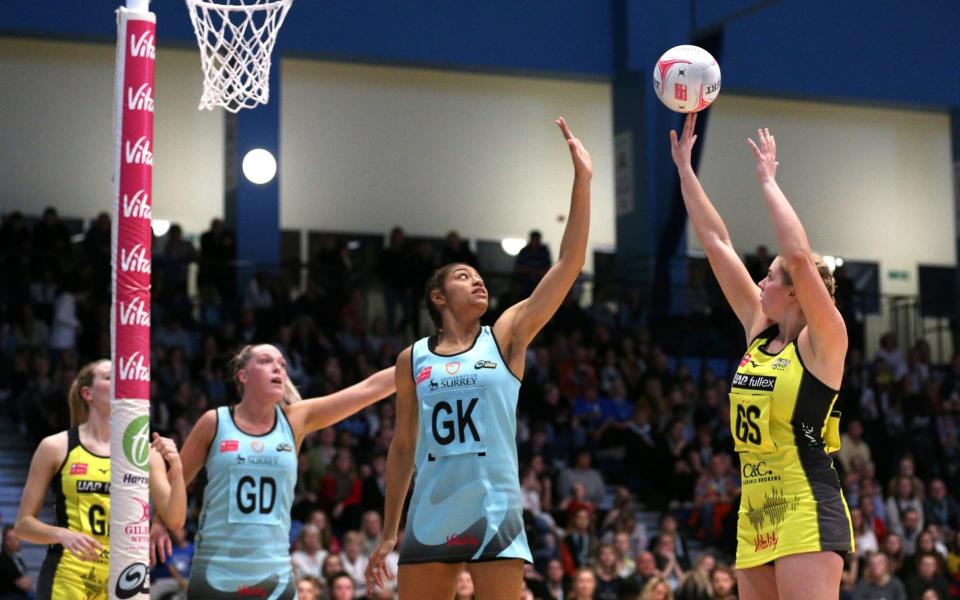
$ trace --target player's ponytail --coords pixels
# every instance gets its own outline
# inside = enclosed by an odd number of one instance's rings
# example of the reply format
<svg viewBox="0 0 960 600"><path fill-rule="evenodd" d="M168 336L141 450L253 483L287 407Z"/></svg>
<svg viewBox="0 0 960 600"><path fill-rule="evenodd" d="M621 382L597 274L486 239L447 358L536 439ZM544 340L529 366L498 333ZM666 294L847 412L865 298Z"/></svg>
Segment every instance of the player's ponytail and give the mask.
<svg viewBox="0 0 960 600"><path fill-rule="evenodd" d="M425 285L424 300L430 317L438 331L442 331L442 315L432 300L432 291L443 291L443 285L447 275L455 266L463 263L451 263L436 269L428 279Z"/></svg>
<svg viewBox="0 0 960 600"><path fill-rule="evenodd" d="M831 298L835 298L836 284L834 276L830 268L819 254L811 253L811 258ZM789 285L793 285L793 280L786 268L781 268L784 278L784 282Z"/></svg>
<svg viewBox="0 0 960 600"><path fill-rule="evenodd" d="M89 417L89 405L83 397L81 392L84 387L91 387L94 381L96 368L103 362L107 362L105 358L88 363L81 368L71 385L68 392L68 401L70 417L70 427L76 427L86 422Z"/></svg>

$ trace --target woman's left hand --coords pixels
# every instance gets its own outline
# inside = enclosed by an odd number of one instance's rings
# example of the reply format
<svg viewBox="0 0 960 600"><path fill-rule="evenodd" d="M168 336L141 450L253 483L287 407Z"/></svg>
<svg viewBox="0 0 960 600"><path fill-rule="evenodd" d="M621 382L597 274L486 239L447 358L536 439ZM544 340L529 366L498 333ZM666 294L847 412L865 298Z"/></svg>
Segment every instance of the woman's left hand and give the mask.
<svg viewBox="0 0 960 600"><path fill-rule="evenodd" d="M170 468L178 470L182 468L179 453L175 443L172 439L161 436L154 431L151 445L163 458Z"/></svg>
<svg viewBox="0 0 960 600"><path fill-rule="evenodd" d="M759 141L759 145L749 138L747 141L753 152L757 163L756 165L758 181L762 184L775 181L776 171L779 164L776 159L776 145L774 136L769 131L769 129L757 129L757 136Z"/></svg>
<svg viewBox="0 0 960 600"><path fill-rule="evenodd" d="M560 128L569 146L574 165L575 173L577 177L591 178L593 171L591 156L585 148L580 140L573 135L563 116L554 121Z"/></svg>

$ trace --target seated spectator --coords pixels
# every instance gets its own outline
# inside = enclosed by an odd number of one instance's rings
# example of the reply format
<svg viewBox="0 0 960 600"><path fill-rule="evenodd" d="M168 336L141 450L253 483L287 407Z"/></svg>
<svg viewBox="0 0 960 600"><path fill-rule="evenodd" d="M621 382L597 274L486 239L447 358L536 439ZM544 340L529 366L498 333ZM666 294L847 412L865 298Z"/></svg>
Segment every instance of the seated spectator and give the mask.
<svg viewBox="0 0 960 600"><path fill-rule="evenodd" d="M362 534L356 531L348 531L344 537L343 550L340 555L341 562L343 569L353 580L357 593L362 596L366 593L366 583L364 574L368 561L368 556L363 553L363 541Z"/></svg>
<svg viewBox="0 0 960 600"><path fill-rule="evenodd" d="M914 508L909 508L902 514L902 521L898 532L902 539L905 555L910 556L916 553L916 546L918 538L923 531L920 514Z"/></svg>
<svg viewBox="0 0 960 600"><path fill-rule="evenodd" d="M655 538L655 544L653 552L657 562L657 567L661 574L670 584L671 589L675 589L683 578L685 571L681 566L676 551L675 538L672 534L662 533Z"/></svg>
<svg viewBox="0 0 960 600"><path fill-rule="evenodd" d="M312 523L307 523L300 530L297 541L296 548L291 557L295 577L299 579L310 576L320 578L321 570L324 560L329 553L322 547L320 529Z"/></svg>
<svg viewBox="0 0 960 600"><path fill-rule="evenodd" d="M454 600L475 600L475 590L471 574L468 570L464 569L459 575L456 584Z"/></svg>
<svg viewBox="0 0 960 600"><path fill-rule="evenodd" d="M915 527L922 530L924 522L923 507L923 499L917 492L910 477L904 475L897 478L896 488L893 495L887 500L886 511L888 529L903 536L905 515L909 509L917 512L917 520Z"/></svg>
<svg viewBox="0 0 960 600"><path fill-rule="evenodd" d="M649 549L653 551L656 556L656 545L660 542L659 537L665 534L669 535L673 540L673 550L678 559L680 567L684 570L689 569L691 564L691 559L689 551L689 545L679 531L678 526L678 522L675 516L669 513L665 513L661 516L659 524L660 529L657 536L650 540Z"/></svg>
<svg viewBox="0 0 960 600"><path fill-rule="evenodd" d="M654 578L659 576L660 572L657 566L656 558L653 553L647 550L644 550L637 554L636 563L636 570L633 576L628 581L629 587L638 594L644 589L648 582Z"/></svg>
<svg viewBox="0 0 960 600"><path fill-rule="evenodd" d="M368 511L363 513L361 526L362 546L362 551L365 555L369 555L377 545L382 529L382 519L380 515L377 511Z"/></svg>
<svg viewBox="0 0 960 600"><path fill-rule="evenodd" d="M356 582L347 572L340 572L332 575L328 584L328 598L331 600L351 600L359 595L361 597L365 594L359 590Z"/></svg>
<svg viewBox="0 0 960 600"><path fill-rule="evenodd" d="M736 600L737 596L736 583L736 575L734 571L731 567L724 564L718 564L711 574L711 584L713 592L713 600Z"/></svg>
<svg viewBox="0 0 960 600"><path fill-rule="evenodd" d="M27 574L26 564L20 555L21 543L12 525L5 525L3 529L2 549L0 549L0 600L27 600L33 597L33 582Z"/></svg>
<svg viewBox="0 0 960 600"><path fill-rule="evenodd" d="M565 512L565 524L568 525L572 522L577 512L581 510L585 510L592 515L595 509L595 505L587 499L587 493L585 485L579 481L574 481L572 494L561 501L558 508Z"/></svg>
<svg viewBox="0 0 960 600"><path fill-rule="evenodd" d="M621 594L624 582L617 572L617 555L613 546L605 544L600 546L595 566L596 588L593 596L594 600L618 600Z"/></svg>
<svg viewBox="0 0 960 600"><path fill-rule="evenodd" d="M596 577L593 571L588 568L579 568L574 574L573 579L572 592L566 597L570 600L593 600L597 585Z"/></svg>
<svg viewBox="0 0 960 600"><path fill-rule="evenodd" d="M629 533L622 531L614 535L614 542L613 546L616 553L616 567L617 575L625 580L633 576L636 571L636 563L633 557L635 554Z"/></svg>
<svg viewBox="0 0 960 600"><path fill-rule="evenodd" d="M574 465L560 471L557 483L557 495L562 499L571 496L573 492L573 486L574 482L580 482L584 485L586 492L586 500L596 505L602 501L605 490L604 480L600 472L591 467L592 459L590 449L582 448L576 452Z"/></svg>
<svg viewBox="0 0 960 600"><path fill-rule="evenodd" d="M871 454L870 447L863 438L863 425L859 420L855 419L850 421L847 427L847 431L841 435L841 449L837 452L837 456L842 466L844 471L849 472L854 461L860 461L862 465L871 462Z"/></svg>
<svg viewBox="0 0 960 600"><path fill-rule="evenodd" d="M337 453L332 466L321 480L321 492L319 498L322 507L329 512L335 530L340 532L359 527L361 492L361 481L357 473L352 454L349 450L341 448Z"/></svg>
<svg viewBox="0 0 960 600"><path fill-rule="evenodd" d="M883 553L877 553L868 557L867 564L863 579L858 583L853 592L853 600L907 600L906 590L901 580L892 573L887 555Z"/></svg>
<svg viewBox="0 0 960 600"><path fill-rule="evenodd" d="M883 543L882 553L887 557L887 566L891 574L895 574L899 577L910 574L910 569L904 549L902 537L895 533L889 533Z"/></svg>
<svg viewBox="0 0 960 600"><path fill-rule="evenodd" d="M937 478L930 480L927 497L924 502L923 516L926 522L935 524L953 531L960 529L960 505L953 496L948 495L946 485L942 479Z"/></svg>
<svg viewBox="0 0 960 600"><path fill-rule="evenodd" d="M673 600L673 593L670 585L667 579L661 576L656 576L647 583L640 596L641 600Z"/></svg>
<svg viewBox="0 0 960 600"><path fill-rule="evenodd" d="M694 511L690 519L702 533L702 538L708 546L714 545L723 535L723 521L734 508L733 501L740 493L739 481L732 469L729 454L716 454L711 457L709 470L700 475L697 482L694 495Z"/></svg>
<svg viewBox="0 0 960 600"><path fill-rule="evenodd" d="M867 524L864 519L862 510L858 507L850 508L851 524L853 528L855 539L856 554L859 559L869 554L873 554L879 551L879 541L874 529Z"/></svg>
<svg viewBox="0 0 960 600"><path fill-rule="evenodd" d="M567 528L568 532L561 545L561 556L564 566L564 572L572 578L581 567L589 567L592 563L592 558L596 545L591 529L591 513L586 509L580 509L575 514Z"/></svg>
<svg viewBox="0 0 960 600"><path fill-rule="evenodd" d="M920 598L926 590L933 589L937 594L939 598L946 600L950 595L950 584L942 574L941 559L936 553L923 553L916 556L916 573L907 580L905 585L908 599Z"/></svg>
<svg viewBox="0 0 960 600"><path fill-rule="evenodd" d="M339 554L330 553L325 559L322 566L320 579L322 584L328 587L332 577L336 574L344 571L343 564Z"/></svg>
<svg viewBox="0 0 960 600"><path fill-rule="evenodd" d="M297 600L320 600L322 591L321 584L317 578L312 576L307 576L297 581Z"/></svg>
<svg viewBox="0 0 960 600"><path fill-rule="evenodd" d="M383 510L385 499L386 452L377 449L373 454L370 460L370 474L363 479L361 487L361 506L363 510L367 512L372 510L381 513ZM387 428L382 426L381 432Z"/></svg>

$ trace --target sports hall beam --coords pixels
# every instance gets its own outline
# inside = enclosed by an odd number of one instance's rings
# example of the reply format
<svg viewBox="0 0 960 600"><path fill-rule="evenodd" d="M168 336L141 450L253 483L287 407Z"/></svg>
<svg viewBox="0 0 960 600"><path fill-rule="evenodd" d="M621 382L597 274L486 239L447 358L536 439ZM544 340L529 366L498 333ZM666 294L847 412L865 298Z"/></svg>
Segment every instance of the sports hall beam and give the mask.
<svg viewBox="0 0 960 600"><path fill-rule="evenodd" d="M281 162L279 137L280 125L280 51L275 47L271 68L269 102L252 109L244 109L234 114L225 111L224 144L224 214L227 227L236 233L236 274L237 294L241 296L250 278L259 270L274 271L278 268L280 255L280 178ZM268 150L276 159L278 170L270 182L259 184L253 183L243 175L242 162L247 152L257 148Z"/></svg>

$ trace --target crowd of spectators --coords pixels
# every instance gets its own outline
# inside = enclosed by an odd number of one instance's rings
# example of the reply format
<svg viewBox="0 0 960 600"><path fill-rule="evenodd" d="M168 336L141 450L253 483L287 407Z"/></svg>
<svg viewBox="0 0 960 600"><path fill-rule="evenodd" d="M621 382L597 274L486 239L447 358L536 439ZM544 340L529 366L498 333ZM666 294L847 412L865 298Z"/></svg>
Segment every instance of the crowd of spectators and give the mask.
<svg viewBox="0 0 960 600"><path fill-rule="evenodd" d="M526 531L535 562L525 572L524 598L691 598L736 598L734 557L740 470L729 432L728 373L670 356L629 291L619 301L582 306L574 291L529 350L519 406L517 439ZM226 363L244 343L273 343L285 356L290 377L305 398L330 393L394 363L396 355L422 328L422 284L432 268L453 259L477 265L477 258L455 231L447 235L442 251L408 241L400 227L389 233L375 272L359 272L345 245L332 241L310 258L303 284L283 269L259 271L239 288L235 282L233 236L221 220L214 220L196 248L176 226L154 242L151 369L152 428L181 442L204 410L237 401ZM960 598L960 361L932 365L929 345L921 338L904 352L888 334L869 360L861 348L851 347L838 404L843 411L842 448L833 460L851 510L858 550L846 560L842 598ZM109 353L109 216L100 215L86 233L72 236L51 208L32 226L17 212L6 216L0 229L0 263L6 278L0 297L0 410L34 441L68 426L66 391L80 365ZM292 554L301 598L366 597L363 571L382 524L385 458L392 437L395 408L390 398L304 440L293 509ZM174 554L154 571L154 588L176 598L188 577L203 477L189 489L191 516L185 529L173 532ZM550 263L550 249L532 233L509 284L491 308L490 320L535 283ZM472 597L472 584L465 573L458 586L458 599ZM191 263L197 263L196 292L187 283ZM374 597L393 598L394 589Z"/></svg>

